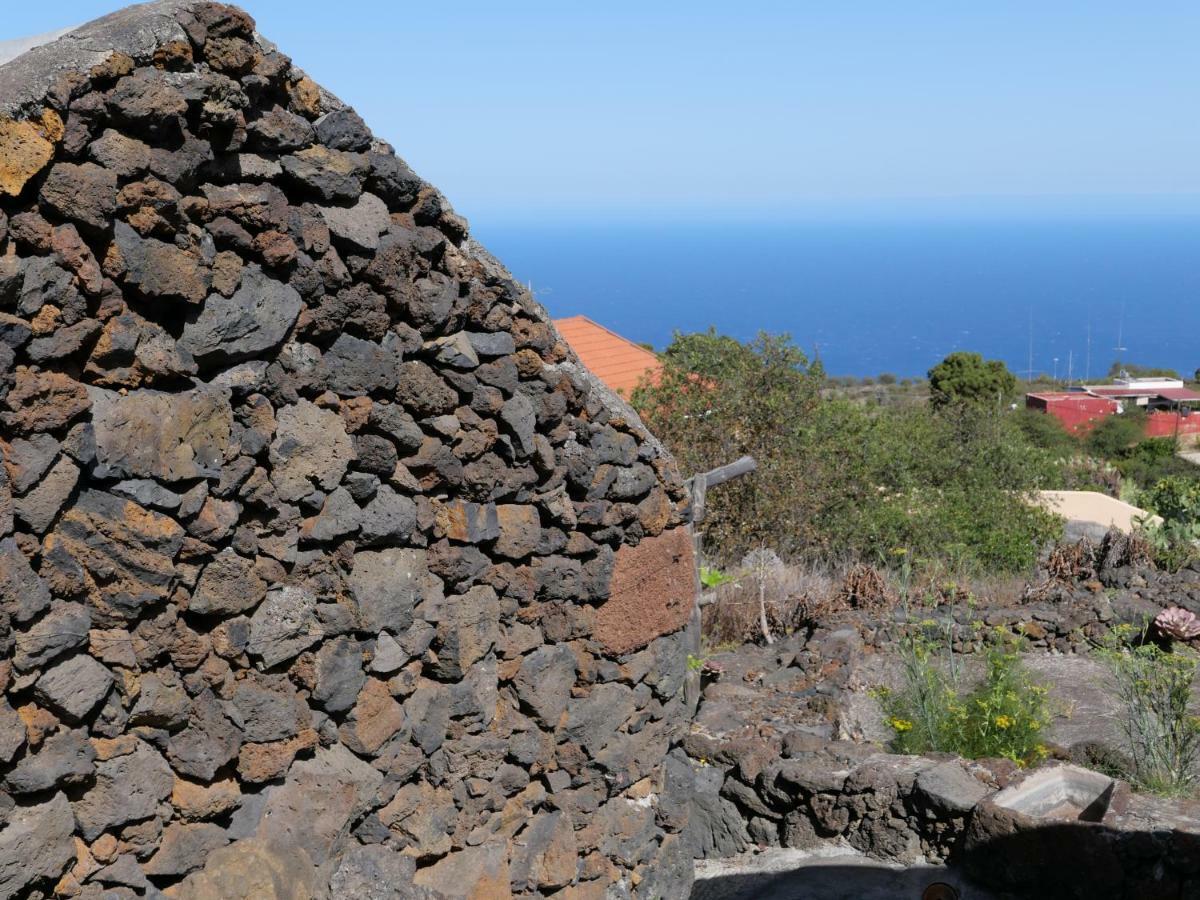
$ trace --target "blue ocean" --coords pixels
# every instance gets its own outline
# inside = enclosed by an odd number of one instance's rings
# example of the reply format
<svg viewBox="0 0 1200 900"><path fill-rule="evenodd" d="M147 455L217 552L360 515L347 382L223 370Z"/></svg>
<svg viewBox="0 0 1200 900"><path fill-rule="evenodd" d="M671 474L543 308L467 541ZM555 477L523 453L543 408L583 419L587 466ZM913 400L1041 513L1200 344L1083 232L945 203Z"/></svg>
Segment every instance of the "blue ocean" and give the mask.
<svg viewBox="0 0 1200 900"><path fill-rule="evenodd" d="M524 282L529 282L554 317L584 314L634 340L665 348L674 332L716 329L744 340L761 330L789 333L806 352L818 354L831 375L872 376L887 372L901 377L922 375L949 352L966 349L1004 360L1015 373L1034 371L1077 379L1102 376L1115 359L1177 369L1189 375L1200 366L1200 216L1177 214L1090 217L831 221L794 223L583 225L511 225L475 222L475 234Z"/></svg>

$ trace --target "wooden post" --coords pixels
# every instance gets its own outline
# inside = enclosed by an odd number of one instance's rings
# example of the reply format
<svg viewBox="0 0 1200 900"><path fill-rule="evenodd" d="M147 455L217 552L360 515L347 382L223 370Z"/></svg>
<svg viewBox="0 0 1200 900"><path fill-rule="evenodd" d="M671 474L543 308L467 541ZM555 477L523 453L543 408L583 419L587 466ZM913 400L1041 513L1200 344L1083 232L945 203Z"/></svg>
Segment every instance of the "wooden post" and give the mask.
<svg viewBox="0 0 1200 900"><path fill-rule="evenodd" d="M744 456L738 460L705 473L698 473L686 483L692 506L691 524L693 537L696 566L697 583L700 587L697 593L697 606L702 605L701 600L703 585L700 579L700 562L702 554L702 533L696 526L704 520L706 513L706 496L708 488L715 487L756 471L757 463L752 456Z"/></svg>

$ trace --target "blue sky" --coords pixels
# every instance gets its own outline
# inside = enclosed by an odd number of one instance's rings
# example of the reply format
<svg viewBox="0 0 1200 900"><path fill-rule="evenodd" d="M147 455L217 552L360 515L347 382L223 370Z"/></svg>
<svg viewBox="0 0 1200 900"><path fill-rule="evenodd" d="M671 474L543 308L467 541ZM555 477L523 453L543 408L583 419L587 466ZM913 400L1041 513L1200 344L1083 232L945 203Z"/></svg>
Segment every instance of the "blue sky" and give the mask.
<svg viewBox="0 0 1200 900"><path fill-rule="evenodd" d="M247 0L261 28L315 78L358 108L375 130L470 218L497 221L545 217L653 219L773 218L895 209L1192 209L1200 207L1200 3L1169 0L1151 3L1057 0L991 2L862 0L858 2L626 2L427 2ZM48 4L8 4L1 37L13 37L82 22L111 10L118 0L73 0Z"/></svg>

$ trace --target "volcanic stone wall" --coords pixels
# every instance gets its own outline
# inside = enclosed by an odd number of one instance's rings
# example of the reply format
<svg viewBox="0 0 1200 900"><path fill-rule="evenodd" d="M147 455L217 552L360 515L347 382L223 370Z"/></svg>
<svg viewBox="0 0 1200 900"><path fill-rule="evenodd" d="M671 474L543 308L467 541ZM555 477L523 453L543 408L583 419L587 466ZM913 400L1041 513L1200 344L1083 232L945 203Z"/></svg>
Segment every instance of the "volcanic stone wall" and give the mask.
<svg viewBox="0 0 1200 900"><path fill-rule="evenodd" d="M696 639L692 559L680 476L634 415L580 367L535 302L468 236L465 222L343 106L254 33L252 19L230 6L174 0L125 9L0 68L0 896L351 897L686 897L692 854L684 845L691 770L667 752L686 724L686 658ZM434 91L437 73L412 74Z"/></svg>

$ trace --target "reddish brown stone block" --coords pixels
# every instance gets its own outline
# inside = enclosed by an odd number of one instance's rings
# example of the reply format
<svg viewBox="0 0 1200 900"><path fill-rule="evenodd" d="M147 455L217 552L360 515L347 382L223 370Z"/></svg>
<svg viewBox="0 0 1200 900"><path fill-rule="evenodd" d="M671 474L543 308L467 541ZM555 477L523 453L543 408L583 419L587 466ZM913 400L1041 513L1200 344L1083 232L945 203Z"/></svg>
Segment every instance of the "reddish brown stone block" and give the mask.
<svg viewBox="0 0 1200 900"><path fill-rule="evenodd" d="M683 628L692 612L697 590L692 536L686 527L677 527L658 536L644 539L637 547L624 546L617 552L611 582L610 599L599 608L596 618L595 637L612 654L620 655L642 648L657 638Z"/></svg>

